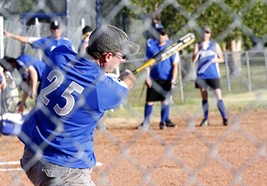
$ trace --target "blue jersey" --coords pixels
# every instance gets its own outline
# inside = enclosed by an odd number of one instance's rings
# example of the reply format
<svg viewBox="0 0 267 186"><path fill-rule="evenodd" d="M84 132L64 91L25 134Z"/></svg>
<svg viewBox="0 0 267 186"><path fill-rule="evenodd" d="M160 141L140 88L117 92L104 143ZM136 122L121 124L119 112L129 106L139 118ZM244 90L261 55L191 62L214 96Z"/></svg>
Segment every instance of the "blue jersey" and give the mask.
<svg viewBox="0 0 267 186"><path fill-rule="evenodd" d="M197 77L201 79L209 79L220 78L219 66L218 63L211 62L212 59L217 58L216 48L216 44L214 41L210 41L209 46L208 45L207 49L203 49L203 46L199 51L199 58L197 62Z"/></svg>
<svg viewBox="0 0 267 186"><path fill-rule="evenodd" d="M38 77L38 81L42 81L43 74L45 67L45 63L41 61L37 58L33 56L24 54L20 55L17 59L16 66L19 71L20 71L20 68L23 68L24 65L27 69L28 68L31 66L33 66L37 72Z"/></svg>
<svg viewBox="0 0 267 186"><path fill-rule="evenodd" d="M151 67L150 73L150 77L155 80L161 79L162 80L172 80L172 66L174 62L178 62L179 60L179 56L176 56L179 54L175 54L170 57L162 61L163 62L158 63ZM148 60L156 54L165 48L172 44L173 43L169 40L167 40L167 44L163 46L160 46L158 40L154 39L148 39L146 43L146 51L145 60Z"/></svg>
<svg viewBox="0 0 267 186"><path fill-rule="evenodd" d="M25 120L22 126L22 130L27 137L21 133L19 137L24 143L30 147L32 151L38 151L38 147L42 148L43 156L47 161L59 165L74 168L85 168L94 167L96 163L94 152L94 130L99 120L103 115L106 110L114 108L122 104L128 96L128 88L124 82L114 78L107 76L98 64L88 59L79 57L71 50L65 46L59 46L51 54L51 59L56 66L46 67L43 80L41 93L36 104Z"/></svg>
<svg viewBox="0 0 267 186"><path fill-rule="evenodd" d="M71 49L73 49L73 46L71 42L68 38L64 37L62 37L59 39L55 39L55 38L51 36L46 36L48 37L43 37L31 43L32 48L41 49L44 51L45 56L49 57L51 53L51 51L55 48L59 46L64 45L70 48Z"/></svg>

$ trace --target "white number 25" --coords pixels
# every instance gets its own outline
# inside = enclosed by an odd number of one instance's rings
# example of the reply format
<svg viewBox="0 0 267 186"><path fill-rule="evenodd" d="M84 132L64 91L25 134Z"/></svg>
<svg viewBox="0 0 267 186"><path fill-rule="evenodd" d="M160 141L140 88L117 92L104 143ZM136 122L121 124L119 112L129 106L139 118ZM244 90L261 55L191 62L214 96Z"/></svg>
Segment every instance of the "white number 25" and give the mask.
<svg viewBox="0 0 267 186"><path fill-rule="evenodd" d="M75 104L75 100L72 94L75 91L80 94L83 92L84 89L85 88L80 85L73 81L72 81L66 89L62 94L61 97L62 97L67 100L65 106L61 107L57 104L53 107L54 110L58 115L63 116L64 116L71 112ZM58 70L52 70L48 75L47 79L51 82L53 82L51 84L43 89L42 90L40 94L40 97L42 101L45 105L48 105L50 101L47 97L47 95L48 95L55 90L63 83L64 79L64 75Z"/></svg>

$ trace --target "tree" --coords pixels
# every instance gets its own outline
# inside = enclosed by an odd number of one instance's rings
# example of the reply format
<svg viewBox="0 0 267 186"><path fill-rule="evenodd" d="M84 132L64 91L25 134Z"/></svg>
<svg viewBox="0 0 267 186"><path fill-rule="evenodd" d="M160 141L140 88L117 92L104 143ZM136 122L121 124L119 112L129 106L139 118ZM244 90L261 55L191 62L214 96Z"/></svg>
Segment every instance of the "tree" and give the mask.
<svg viewBox="0 0 267 186"><path fill-rule="evenodd" d="M267 6L264 2L259 0L257 1L246 0L240 1L232 0L210 1L199 0L195 1L182 0L176 1L148 0L132 0L132 3L144 13L153 16L160 14L162 23L166 26L171 36L172 35L178 34L182 35L183 32L193 31L198 36L200 26L209 25L213 31L213 37L219 41L225 50L242 50L241 45L244 41L243 48L246 50L251 48L253 41L266 35L267 31L267 23L266 25L267 16L266 12Z"/></svg>

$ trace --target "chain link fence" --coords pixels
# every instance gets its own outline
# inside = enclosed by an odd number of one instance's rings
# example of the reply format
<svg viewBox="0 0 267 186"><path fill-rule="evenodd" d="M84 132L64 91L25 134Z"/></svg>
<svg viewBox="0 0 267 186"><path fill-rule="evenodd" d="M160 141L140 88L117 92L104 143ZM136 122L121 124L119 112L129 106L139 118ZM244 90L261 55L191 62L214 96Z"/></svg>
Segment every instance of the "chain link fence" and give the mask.
<svg viewBox="0 0 267 186"><path fill-rule="evenodd" d="M211 94L211 118L215 123L206 129L196 127L202 115L199 92L194 88L195 72L195 66L191 63L193 46L182 52L180 56L178 84L173 91L171 107L171 115L176 123L178 123L178 128L170 129L163 131L158 131L159 115L159 107L156 102L153 116L151 129L147 131L134 130L142 122L145 99L144 86L145 73L138 74L135 88L126 103L117 109L108 111L100 124L105 126L96 130L96 159L104 164L95 168L94 182L98 185L192 185L267 185L267 158L266 154L267 132L267 50L265 46L267 34L266 32L252 50L240 51L223 50L225 62L220 66L222 89L231 125L227 127L221 127L219 114L215 108L215 97ZM64 14L58 13L63 25L63 32L72 42L76 50L81 39L83 26L88 25L96 27L100 24L113 24L125 30L129 37L142 46L138 55L129 59L120 68L119 72L127 68L133 70L144 63L146 32L150 26L150 17L159 13L163 14L166 9L170 7L175 8L173 14L181 14L186 21L183 27L170 36L174 41L190 30L200 34L200 26L197 21L212 5L216 4L219 10L230 16L232 20L227 28L221 28L215 40L221 43L237 28L254 41L259 37L254 34L249 27L243 24L240 14L246 14L258 3L262 3L267 9L267 1L249 1L237 12L229 7L224 0L212 0L203 2L196 12L192 12L177 1L171 0L159 1L157 10L148 15L141 10L130 0L117 1L113 4L104 1L68 0L62 2L67 10ZM32 24L28 26L21 16L16 16L8 11L10 7L2 6L1 13L4 18L3 28L13 33L31 36L44 36L49 35L49 24L31 16ZM22 53L27 53L42 59L42 52L33 49L29 46L8 38L3 40L4 54L16 58ZM19 168L0 169L4 172L0 179L4 180L5 175L12 178L8 185L25 185L29 183L23 179ZM8 143L12 143L13 137L0 136L0 148L2 152L0 156L0 166L10 165L6 154L11 153L3 149ZM54 16L54 10L46 4L38 3L33 9ZM133 16L126 15L125 8L129 9ZM19 175L19 180L15 179L15 175ZM266 25L261 25L264 30ZM18 86L22 83L17 81ZM5 1L0 1L3 5Z"/></svg>

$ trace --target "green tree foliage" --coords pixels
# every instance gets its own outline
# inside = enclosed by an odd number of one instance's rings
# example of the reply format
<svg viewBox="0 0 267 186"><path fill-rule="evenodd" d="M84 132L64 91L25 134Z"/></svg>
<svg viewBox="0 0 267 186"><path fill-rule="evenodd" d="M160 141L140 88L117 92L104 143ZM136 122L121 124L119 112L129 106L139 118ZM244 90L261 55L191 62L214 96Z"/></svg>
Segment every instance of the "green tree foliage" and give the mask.
<svg viewBox="0 0 267 186"><path fill-rule="evenodd" d="M259 0L241 0L243 1L231 0L214 1L198 0L192 1L184 0L174 1L152 0L132 0L132 3L144 13L152 16L159 13L161 18L162 23L166 26L170 34L170 35L175 34L186 27L187 31L191 30L198 35L199 28L204 25L209 25L213 32L213 37L218 39L221 42L229 43L232 40L243 40L243 46L245 50L250 48L255 37L263 38L267 32L267 23L266 25L267 16L266 12L267 8L266 2Z"/></svg>
<svg viewBox="0 0 267 186"><path fill-rule="evenodd" d="M11 7L12 7L11 9L12 13L17 14L24 12L30 12L32 8L36 1L32 0L8 0L6 1L12 3Z"/></svg>

